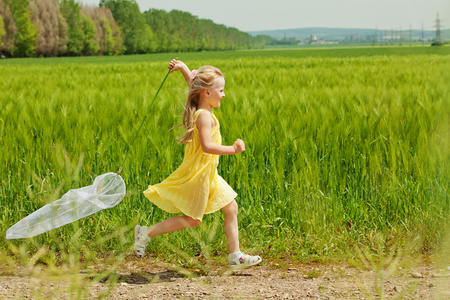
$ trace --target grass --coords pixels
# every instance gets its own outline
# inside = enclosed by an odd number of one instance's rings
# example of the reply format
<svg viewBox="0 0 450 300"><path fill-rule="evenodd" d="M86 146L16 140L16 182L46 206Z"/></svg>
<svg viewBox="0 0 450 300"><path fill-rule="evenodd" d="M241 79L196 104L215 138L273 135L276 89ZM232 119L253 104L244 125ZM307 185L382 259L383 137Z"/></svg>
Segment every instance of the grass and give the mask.
<svg viewBox="0 0 450 300"><path fill-rule="evenodd" d="M222 156L218 171L239 195L241 244L245 251L270 257L285 254L299 260L315 257L346 258L350 247L372 244L374 236L382 235L384 244L400 247L419 234L421 242L414 246L419 252L438 248L446 233L443 229L449 217L449 126L448 69L450 65L450 48L404 47L399 48L380 48L222 52L134 56L5 60L0 62L1 81L0 86L0 154L2 165L0 176L0 200L4 209L0 219L0 233L3 237L10 226L43 205L59 198L70 189L90 185L97 174L117 171L129 144L167 70L167 62L174 57L184 60L192 69L207 63L219 67L226 75L226 98L215 112L220 121L224 144L231 144L237 137L246 141L247 151L237 156ZM162 90L122 172L127 188L127 196L119 205L58 229L27 240L0 240L1 257L22 260L26 266L31 260L51 265L65 264L79 269L79 261L91 262L98 253L114 253L119 261L129 253L132 245L132 229L135 224L153 224L170 216L149 203L141 193L148 185L160 182L181 163L184 148L174 141L179 132L169 132L170 127L180 124L185 87L181 75L170 75ZM207 216L200 227L160 237L146 249L158 258L171 260L182 266L202 265L204 261L195 257L207 253L205 257L226 256L226 243L221 225L224 216L217 214Z"/></svg>

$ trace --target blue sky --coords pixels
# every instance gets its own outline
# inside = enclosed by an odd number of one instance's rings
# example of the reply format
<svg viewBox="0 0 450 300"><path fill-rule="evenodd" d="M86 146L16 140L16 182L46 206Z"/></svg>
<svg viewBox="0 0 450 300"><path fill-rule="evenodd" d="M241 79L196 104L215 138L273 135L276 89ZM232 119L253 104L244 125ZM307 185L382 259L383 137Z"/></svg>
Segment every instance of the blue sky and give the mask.
<svg viewBox="0 0 450 300"><path fill-rule="evenodd" d="M162 9L168 11L175 9L186 11L203 19L210 19L217 23L236 28L243 31L251 31L285 29L309 27L358 28L374 28L391 30L406 29L421 29L423 24L424 30L434 30L436 15L439 13L443 30L450 28L450 0L307 0L279 0L275 1L263 0L166 0L158 1L136 0L141 10L145 11L151 8ZM97 6L100 0L77 0L82 3Z"/></svg>

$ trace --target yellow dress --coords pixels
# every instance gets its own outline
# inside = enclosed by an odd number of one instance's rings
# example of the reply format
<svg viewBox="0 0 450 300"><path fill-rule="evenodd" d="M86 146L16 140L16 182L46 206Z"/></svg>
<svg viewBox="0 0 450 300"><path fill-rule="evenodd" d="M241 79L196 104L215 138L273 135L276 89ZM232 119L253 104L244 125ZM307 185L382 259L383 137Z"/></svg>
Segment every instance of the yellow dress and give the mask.
<svg viewBox="0 0 450 300"><path fill-rule="evenodd" d="M231 202L236 198L237 194L226 182L222 177L218 175L217 168L219 161L219 155L209 154L203 152L201 145L197 125L194 126L192 141L186 144L184 158L181 165L166 179L158 184L150 185L147 190L143 192L146 198L163 210L170 213L182 213L194 219L201 221L204 214L212 213L222 208ZM221 137L219 129L219 122L213 113L210 113L216 125L212 131L212 141L221 145ZM207 110L199 110L194 113L194 123L202 112Z"/></svg>

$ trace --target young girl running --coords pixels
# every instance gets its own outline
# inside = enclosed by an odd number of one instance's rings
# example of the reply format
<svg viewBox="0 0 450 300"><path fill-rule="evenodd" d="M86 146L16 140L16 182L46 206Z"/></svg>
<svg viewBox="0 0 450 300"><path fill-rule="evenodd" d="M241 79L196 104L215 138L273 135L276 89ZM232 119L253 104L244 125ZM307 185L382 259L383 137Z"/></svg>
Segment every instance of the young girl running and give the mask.
<svg viewBox="0 0 450 300"><path fill-rule="evenodd" d="M243 140L237 139L232 146L221 145L221 136L219 130L219 123L211 108L220 107L221 101L224 96L225 79L221 71L213 66L203 66L198 71L194 70L191 73L189 69L182 61L172 60L169 64L170 73L180 69L189 87L188 98L182 118L186 132L184 136L179 139L181 143L185 143L185 154L182 164L163 182L148 187L144 194L149 200L163 210L170 213L182 213L150 227L136 225L134 230L135 236L134 248L137 256L142 257L151 238L164 234L199 225L202 221L203 215L222 210L224 214L224 227L229 254L228 261L230 265L243 267L255 265L261 262L261 258L257 256L251 256L240 252L238 234L238 205L235 199L237 195L234 191L217 172L220 155L228 155L240 153L246 150Z"/></svg>

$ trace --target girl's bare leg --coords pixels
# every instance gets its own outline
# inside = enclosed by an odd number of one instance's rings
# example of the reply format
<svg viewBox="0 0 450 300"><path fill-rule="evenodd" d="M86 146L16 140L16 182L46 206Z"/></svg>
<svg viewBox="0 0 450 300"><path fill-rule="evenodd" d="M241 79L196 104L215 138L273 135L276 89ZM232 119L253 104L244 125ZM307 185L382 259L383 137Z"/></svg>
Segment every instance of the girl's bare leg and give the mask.
<svg viewBox="0 0 450 300"><path fill-rule="evenodd" d="M224 222L224 227L225 233L227 240L228 249L229 253L233 253L240 250L239 247L238 221L237 217L238 215L238 205L234 199L231 203L221 209L225 213Z"/></svg>
<svg viewBox="0 0 450 300"><path fill-rule="evenodd" d="M200 224L202 222L187 216L175 216L147 228L147 235L151 238L164 234L168 233L173 232L187 228L194 227Z"/></svg>

